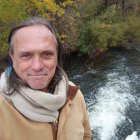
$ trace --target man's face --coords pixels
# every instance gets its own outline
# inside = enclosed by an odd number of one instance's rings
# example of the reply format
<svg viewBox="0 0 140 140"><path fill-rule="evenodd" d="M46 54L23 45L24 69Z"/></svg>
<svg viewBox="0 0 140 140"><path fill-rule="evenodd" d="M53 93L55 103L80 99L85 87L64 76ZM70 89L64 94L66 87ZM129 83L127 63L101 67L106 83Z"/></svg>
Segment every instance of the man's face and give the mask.
<svg viewBox="0 0 140 140"><path fill-rule="evenodd" d="M24 27L16 31L13 37L12 42L13 50L14 48L13 54L10 54L13 62L13 66L18 76L33 89L38 89L43 91L47 91L49 89L47 88L55 73L56 68L57 64L57 58L56 41L54 37L54 36L49 29L42 25L33 25L31 26Z"/></svg>

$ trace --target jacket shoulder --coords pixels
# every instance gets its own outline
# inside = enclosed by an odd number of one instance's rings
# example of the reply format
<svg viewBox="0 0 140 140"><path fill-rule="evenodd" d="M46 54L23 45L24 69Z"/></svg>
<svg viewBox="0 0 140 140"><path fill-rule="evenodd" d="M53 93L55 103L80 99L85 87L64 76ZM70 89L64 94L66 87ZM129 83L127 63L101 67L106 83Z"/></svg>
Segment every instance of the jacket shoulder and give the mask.
<svg viewBox="0 0 140 140"><path fill-rule="evenodd" d="M80 86L78 85L77 87L73 82L69 81L68 85L69 83L68 87L68 91L67 95L69 100L72 100L76 97L74 96L78 97L79 97L79 96L83 98L83 95L80 90Z"/></svg>

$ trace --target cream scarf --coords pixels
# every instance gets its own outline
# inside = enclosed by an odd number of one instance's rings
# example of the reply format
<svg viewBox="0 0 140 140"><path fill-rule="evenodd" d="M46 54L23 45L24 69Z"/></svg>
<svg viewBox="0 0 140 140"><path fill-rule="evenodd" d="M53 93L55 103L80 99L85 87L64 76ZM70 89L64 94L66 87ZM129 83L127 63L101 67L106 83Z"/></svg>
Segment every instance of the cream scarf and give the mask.
<svg viewBox="0 0 140 140"><path fill-rule="evenodd" d="M56 87L54 94L44 92L36 90L34 90L30 88L21 86L19 89L20 92L17 93L16 91L11 95L7 95L2 92L1 92L4 97L12 102L15 108L22 114L29 119L36 121L43 122L53 122L57 121L59 114L58 110L63 106L66 100L67 86L67 78L65 74L63 77L62 75L62 80L60 81ZM4 73L1 75L0 82L0 88L3 89L4 87L4 80L6 83L6 73Z"/></svg>

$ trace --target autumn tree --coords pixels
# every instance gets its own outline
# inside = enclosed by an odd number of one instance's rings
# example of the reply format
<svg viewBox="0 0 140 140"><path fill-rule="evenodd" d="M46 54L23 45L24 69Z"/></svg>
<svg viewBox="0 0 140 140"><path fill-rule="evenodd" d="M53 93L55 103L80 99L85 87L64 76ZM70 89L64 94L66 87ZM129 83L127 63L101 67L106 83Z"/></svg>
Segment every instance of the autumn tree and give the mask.
<svg viewBox="0 0 140 140"><path fill-rule="evenodd" d="M67 14L67 13L65 9L70 5L72 4L72 1L70 0L56 1L56 2L53 0L23 0L25 1L17 0L0 0L0 26L1 24L0 29L0 58L1 60L6 56L8 47L7 44L7 38L9 31L9 29L13 26L18 22L19 22L25 18L32 16L39 16L47 18L52 24L58 28L62 29L64 32L61 32L60 36L59 34L60 39L64 40L62 39L66 37L67 37L66 32L67 31L64 31L64 28L69 24L68 20L67 23L63 17L69 17L65 15ZM61 27L61 21L58 20L62 20L62 23L65 27Z"/></svg>

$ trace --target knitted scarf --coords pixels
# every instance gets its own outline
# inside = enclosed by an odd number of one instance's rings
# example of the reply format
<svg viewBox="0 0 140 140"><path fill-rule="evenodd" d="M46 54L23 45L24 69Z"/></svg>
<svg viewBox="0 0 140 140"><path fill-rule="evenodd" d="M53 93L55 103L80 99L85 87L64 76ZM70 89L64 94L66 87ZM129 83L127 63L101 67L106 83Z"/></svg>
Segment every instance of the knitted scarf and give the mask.
<svg viewBox="0 0 140 140"><path fill-rule="evenodd" d="M4 94L2 91L1 93L5 98L11 101L16 109L22 114L29 119L36 121L43 122L53 122L57 121L59 114L58 110L63 106L66 100L67 84L67 78L65 74L63 77L62 75L62 79L58 84L55 89L55 90L54 94L44 92L32 89L28 87L20 86L19 88L19 92L16 91L11 95ZM1 87L0 87L1 89L4 88L4 80L6 83L6 75L4 72L1 76L0 81Z"/></svg>

